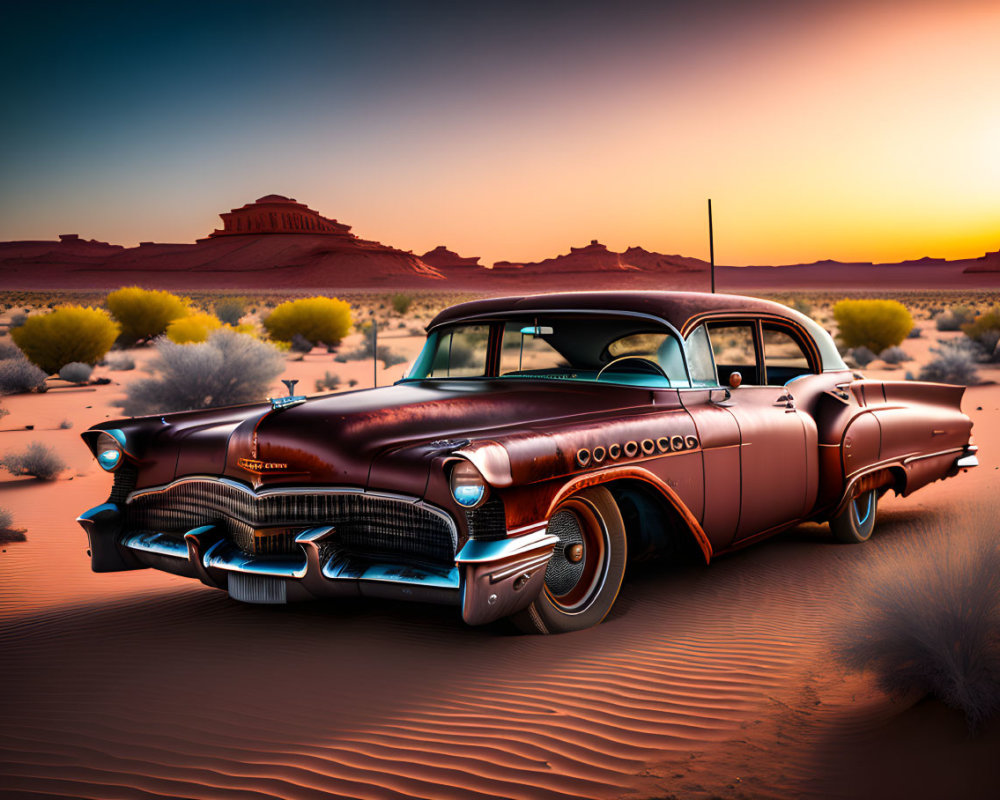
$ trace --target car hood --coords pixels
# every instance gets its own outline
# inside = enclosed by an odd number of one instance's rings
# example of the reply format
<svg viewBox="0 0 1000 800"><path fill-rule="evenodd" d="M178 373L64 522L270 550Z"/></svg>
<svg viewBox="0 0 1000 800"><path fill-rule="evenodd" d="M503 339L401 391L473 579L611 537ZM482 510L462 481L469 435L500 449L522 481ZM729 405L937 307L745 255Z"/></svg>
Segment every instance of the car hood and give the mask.
<svg viewBox="0 0 1000 800"><path fill-rule="evenodd" d="M609 385L542 384L538 381L424 381L308 399L299 405L277 410L265 404L104 423L95 428L124 428L140 464L140 486L158 485L186 475L224 475L259 487L317 483L381 489L422 496L426 485L428 467L434 458L462 447L465 441L493 440L576 419L620 413L631 406L650 406L650 391Z"/></svg>

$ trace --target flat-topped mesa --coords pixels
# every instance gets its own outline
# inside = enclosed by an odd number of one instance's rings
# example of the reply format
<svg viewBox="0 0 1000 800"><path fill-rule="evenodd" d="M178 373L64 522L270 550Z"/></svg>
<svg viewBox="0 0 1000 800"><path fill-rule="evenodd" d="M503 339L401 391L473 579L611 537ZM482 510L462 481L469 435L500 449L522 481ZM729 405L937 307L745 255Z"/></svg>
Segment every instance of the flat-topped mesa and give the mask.
<svg viewBox="0 0 1000 800"><path fill-rule="evenodd" d="M1000 250L989 252L973 261L964 271L966 273L981 273L996 272L1000 273Z"/></svg>
<svg viewBox="0 0 1000 800"><path fill-rule="evenodd" d="M457 268L461 269L478 268L485 268L480 263L479 257L463 257L455 252L447 249L444 245L440 245L420 256L420 260L429 265L438 269L448 269Z"/></svg>
<svg viewBox="0 0 1000 800"><path fill-rule="evenodd" d="M350 238L356 238L350 232L351 226L324 217L304 204L280 195L270 194L229 212L220 214L224 224L223 230L214 230L207 238L199 241L225 236L272 234L295 234L332 235Z"/></svg>

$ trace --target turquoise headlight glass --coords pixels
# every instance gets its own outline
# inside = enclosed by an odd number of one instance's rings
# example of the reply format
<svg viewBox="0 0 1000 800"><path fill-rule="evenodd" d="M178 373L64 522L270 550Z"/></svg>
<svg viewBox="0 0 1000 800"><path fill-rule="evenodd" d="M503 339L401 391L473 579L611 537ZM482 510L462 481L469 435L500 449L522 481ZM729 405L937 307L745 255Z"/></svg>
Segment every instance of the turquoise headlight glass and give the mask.
<svg viewBox="0 0 1000 800"><path fill-rule="evenodd" d="M121 443L113 433L103 431L98 438L96 445L95 452L98 463L105 471L114 471L120 464L123 457L123 448Z"/></svg>
<svg viewBox="0 0 1000 800"><path fill-rule="evenodd" d="M486 482L474 465L467 461L460 461L452 468L450 484L453 497L458 504L466 508L474 508L483 502L486 496L487 490Z"/></svg>

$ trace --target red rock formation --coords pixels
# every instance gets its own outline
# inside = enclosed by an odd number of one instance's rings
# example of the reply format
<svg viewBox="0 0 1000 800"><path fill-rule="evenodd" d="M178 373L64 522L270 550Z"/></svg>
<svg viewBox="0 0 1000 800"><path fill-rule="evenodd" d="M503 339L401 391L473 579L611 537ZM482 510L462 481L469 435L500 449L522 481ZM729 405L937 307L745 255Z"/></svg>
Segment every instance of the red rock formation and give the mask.
<svg viewBox="0 0 1000 800"><path fill-rule="evenodd" d="M963 273L981 273L1000 272L1000 250L993 252L988 252L983 256L978 258L965 269Z"/></svg>
<svg viewBox="0 0 1000 800"><path fill-rule="evenodd" d="M269 194L230 212L220 214L224 224L224 229L213 231L208 238L236 235L284 234L326 234L340 236L350 236L350 226L323 217L317 212L294 200L280 195Z"/></svg>
<svg viewBox="0 0 1000 800"><path fill-rule="evenodd" d="M622 253L613 252L596 240L583 247L570 247L570 253L533 263L497 262L492 267L497 270L523 269L527 273L541 272L550 273L586 273L603 272L612 274L649 272L658 273L705 272L708 267L707 263L698 259L656 253L637 247L631 247Z"/></svg>
<svg viewBox="0 0 1000 800"><path fill-rule="evenodd" d="M351 227L322 217L302 204L275 194L222 215L226 228L192 244L142 242L138 248L128 248L80 240L75 234L61 236L61 242L22 242L0 243L0 286L13 289L104 289L134 283L149 287L181 289L334 289L387 287L416 288L444 279L442 273L413 255L374 241L362 240L349 232Z"/></svg>
<svg viewBox="0 0 1000 800"><path fill-rule="evenodd" d="M462 257L455 252L447 249L444 245L440 245L420 256L420 260L427 264L440 270L478 268L485 269L479 262L479 257Z"/></svg>

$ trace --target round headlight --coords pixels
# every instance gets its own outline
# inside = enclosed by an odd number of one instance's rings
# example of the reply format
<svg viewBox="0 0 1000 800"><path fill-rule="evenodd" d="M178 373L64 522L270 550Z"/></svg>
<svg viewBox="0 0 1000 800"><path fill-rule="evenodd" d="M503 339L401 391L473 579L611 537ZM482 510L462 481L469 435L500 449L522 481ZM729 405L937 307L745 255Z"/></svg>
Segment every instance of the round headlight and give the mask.
<svg viewBox="0 0 1000 800"><path fill-rule="evenodd" d="M487 492L487 486L483 477L472 463L467 461L459 461L452 469L450 482L452 495L457 503L466 508L473 508L479 505L485 500Z"/></svg>
<svg viewBox="0 0 1000 800"><path fill-rule="evenodd" d="M123 453L122 445L110 434L106 432L102 432L97 441L95 451L96 457L100 466L107 471L113 471L121 464Z"/></svg>

